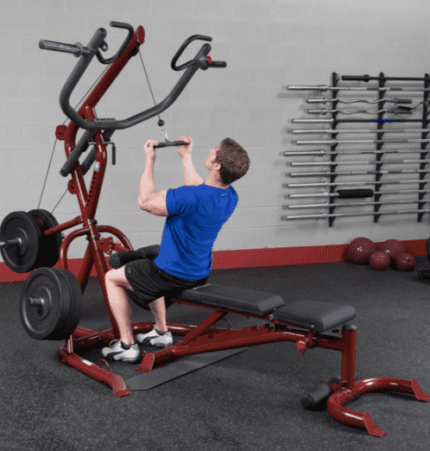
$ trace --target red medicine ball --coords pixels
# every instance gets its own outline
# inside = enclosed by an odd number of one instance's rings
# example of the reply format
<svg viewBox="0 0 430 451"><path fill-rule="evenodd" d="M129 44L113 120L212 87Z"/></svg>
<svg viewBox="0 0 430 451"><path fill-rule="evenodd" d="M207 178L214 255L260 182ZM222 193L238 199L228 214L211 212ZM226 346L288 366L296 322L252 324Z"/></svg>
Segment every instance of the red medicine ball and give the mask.
<svg viewBox="0 0 430 451"><path fill-rule="evenodd" d="M348 248L349 259L354 263L359 264L366 264L369 262L369 258L377 249L375 243L369 239L364 237L360 237L353 240L350 244Z"/></svg>
<svg viewBox="0 0 430 451"><path fill-rule="evenodd" d="M374 252L370 257L370 261L369 259L370 265L371 267L376 270L384 270L388 268L390 264L390 255L385 252L381 250Z"/></svg>
<svg viewBox="0 0 430 451"><path fill-rule="evenodd" d="M406 253L406 247L404 243L398 240L392 239L391 239L377 245L378 250L380 250L384 251L389 254L389 255L393 260L399 255L403 253Z"/></svg>
<svg viewBox="0 0 430 451"><path fill-rule="evenodd" d="M411 271L415 266L415 258L411 255L407 253L403 253L399 255L398 255L396 259L395 260L396 266L399 271Z"/></svg>

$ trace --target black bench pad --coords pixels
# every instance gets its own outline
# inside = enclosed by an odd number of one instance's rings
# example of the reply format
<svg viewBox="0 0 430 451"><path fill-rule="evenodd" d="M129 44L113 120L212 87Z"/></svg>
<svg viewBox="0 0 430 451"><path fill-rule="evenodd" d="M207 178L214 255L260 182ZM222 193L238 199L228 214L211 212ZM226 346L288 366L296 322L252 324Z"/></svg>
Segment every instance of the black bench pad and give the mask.
<svg viewBox="0 0 430 451"><path fill-rule="evenodd" d="M348 306L343 306L334 304L303 300L285 306L276 311L275 316L276 319L302 328L313 329L317 332L320 333L337 328L351 320L355 317L356 312L355 308Z"/></svg>
<svg viewBox="0 0 430 451"><path fill-rule="evenodd" d="M174 299L185 300L221 308L225 308L255 315L264 316L285 305L284 300L279 295L262 292L235 287L223 286L212 284L207 284L195 288L184 290L177 295L171 297Z"/></svg>

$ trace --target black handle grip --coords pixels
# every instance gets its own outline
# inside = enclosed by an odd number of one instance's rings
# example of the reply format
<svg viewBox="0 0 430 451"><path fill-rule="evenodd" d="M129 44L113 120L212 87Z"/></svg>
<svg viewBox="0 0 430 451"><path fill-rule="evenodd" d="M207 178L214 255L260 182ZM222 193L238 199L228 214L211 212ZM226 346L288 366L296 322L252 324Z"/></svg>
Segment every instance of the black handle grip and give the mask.
<svg viewBox="0 0 430 451"><path fill-rule="evenodd" d="M110 256L109 262L112 268L117 269L132 261L139 259L146 259L144 258L154 259L158 254L160 247L159 245L153 245L135 250L117 253Z"/></svg>
<svg viewBox="0 0 430 451"><path fill-rule="evenodd" d="M189 144L183 141L175 141L173 142L161 142L157 145L154 146L154 150L156 148L160 148L178 146L185 146Z"/></svg>
<svg viewBox="0 0 430 451"><path fill-rule="evenodd" d="M81 56L84 50L83 46L78 44L69 44L46 40L39 40L39 46L41 49L73 54L77 57Z"/></svg>
<svg viewBox="0 0 430 451"><path fill-rule="evenodd" d="M212 61L209 65L209 67L219 68L223 68L227 67L227 63L223 61Z"/></svg>
<svg viewBox="0 0 430 451"><path fill-rule="evenodd" d="M412 99L394 99L394 103L399 104L412 104Z"/></svg>
<svg viewBox="0 0 430 451"><path fill-rule="evenodd" d="M119 22L112 21L110 24L111 27L120 28L128 30L128 35L124 41L120 48L115 55L110 58L106 59L102 56L99 50L97 51L96 55L99 61L103 64L110 64L116 61L122 54L125 49L128 45L132 38L134 33L134 28L130 24Z"/></svg>
<svg viewBox="0 0 430 451"><path fill-rule="evenodd" d="M182 64L181 66L177 67L176 64L177 61L184 51L187 46L192 42L195 40L212 41L212 37L201 35L193 35L185 41L174 56L171 63L171 68L176 71L180 71L195 64L195 60L191 60L186 63ZM210 51L210 47L209 45L209 49Z"/></svg>

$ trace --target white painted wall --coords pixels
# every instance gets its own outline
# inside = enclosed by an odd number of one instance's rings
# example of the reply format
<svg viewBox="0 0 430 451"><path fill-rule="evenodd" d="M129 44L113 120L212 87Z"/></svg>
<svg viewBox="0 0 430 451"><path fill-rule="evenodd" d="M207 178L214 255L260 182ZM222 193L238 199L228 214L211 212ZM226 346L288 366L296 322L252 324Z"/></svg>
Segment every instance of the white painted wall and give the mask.
<svg viewBox="0 0 430 451"><path fill-rule="evenodd" d="M194 137L194 164L203 178L208 174L203 164L210 149L229 135L247 149L251 159L251 168L247 176L235 183L240 199L239 207L219 235L214 250L283 247L347 243L357 236L366 236L377 241L389 238L414 239L428 237L428 219L417 225L416 215L384 217L375 225L370 217L337 220L330 230L325 220L283 221L284 206L291 202L286 196L294 191L286 188L290 162L299 160L283 157L283 150L292 149L291 119L304 116L305 100L310 93L288 93L282 90L284 85L305 84L330 84L330 73L376 75L382 71L391 76L422 76L428 69L430 58L430 38L428 31L430 7L426 1L356 1L171 0L0 0L0 7L0 221L11 211L37 209L55 138L55 129L65 118L58 104L60 89L76 63L74 56L39 50L39 39L87 44L98 27L107 28L111 56L123 40L124 32L109 27L110 20L128 22L134 26L143 25L147 39L141 50L158 103L168 94L181 74L170 70L170 60L184 40L195 33L213 36L211 57L229 62L227 69L199 71L175 104L163 115L171 140L185 134ZM97 216L99 224L109 224L122 230L136 247L160 242L164 219L140 211L137 206L139 182L145 165L143 145L150 138L160 139L161 135L155 118L131 129L117 132L114 137L117 147L117 167L109 164ZM139 58L134 57L97 108L98 116L122 119L152 106L152 101ZM181 161L174 148L158 151L155 169L155 186L159 190L183 185ZM66 189L67 180L58 174L66 158L62 143L58 143L51 165L41 207L51 211ZM54 213L60 223L80 214L76 198L68 193ZM95 59L71 100L77 102L104 68ZM88 241L79 238L70 248L69 258L81 258ZM182 62L194 56L201 44L195 44L184 54Z"/></svg>

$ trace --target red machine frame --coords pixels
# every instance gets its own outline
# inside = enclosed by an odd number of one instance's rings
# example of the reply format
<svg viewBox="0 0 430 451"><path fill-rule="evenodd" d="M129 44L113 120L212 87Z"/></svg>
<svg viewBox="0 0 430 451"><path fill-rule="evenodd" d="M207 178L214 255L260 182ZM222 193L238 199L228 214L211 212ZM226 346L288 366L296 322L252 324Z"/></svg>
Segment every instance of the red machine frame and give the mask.
<svg viewBox="0 0 430 451"><path fill-rule="evenodd" d="M346 409L343 405L361 394L378 390L387 390L413 394L421 401L429 401L430 397L424 394L416 381L388 378L374 378L355 381L357 332L353 325L344 326L340 336L321 335L311 331L298 330L295 326L278 321L273 314L266 315L267 324L235 330L215 327L228 313L263 319L259 316L241 313L233 310L217 308L182 300L174 299L179 303L216 310L198 326L192 326L168 323L171 333L184 337L171 347L152 353L145 354L142 362L136 370L142 372L150 371L154 365L187 355L285 341L294 341L301 355L308 349L319 347L336 350L342 352L341 367L341 381L331 383L332 394L327 401L327 412L336 420L348 425L366 429L373 436L382 436L387 432L377 428L370 415ZM121 397L131 394L122 378L101 367L103 360L96 365L80 357L74 350L82 351L102 344L107 344L113 339L119 337L118 327L108 304L105 276L108 269L104 254L111 255L113 251L122 252L134 249L124 233L113 227L97 225L95 217L107 163L107 151L101 130L97 130L93 139L96 151L97 170L93 173L89 193L85 185L83 167L78 162L74 165L68 187L70 193L77 196L81 212L80 216L44 232L45 237L83 224L82 228L70 233L63 241L60 253L60 259L64 269L68 269L67 252L72 240L86 235L89 243L77 278L84 294L94 263L109 315L113 328L103 331L99 331L78 327L58 352L61 361L77 369L83 373L111 387L115 395ZM143 27L139 27L121 57L113 63L77 112L88 121L96 117L95 106L130 59L131 55L144 39ZM65 141L65 151L68 159L75 146L75 139L79 128L73 121L66 126L57 126L56 137ZM134 333L149 332L153 327L153 322L141 322L132 324ZM102 238L100 233L109 233L117 237L123 245L115 244L112 237Z"/></svg>

